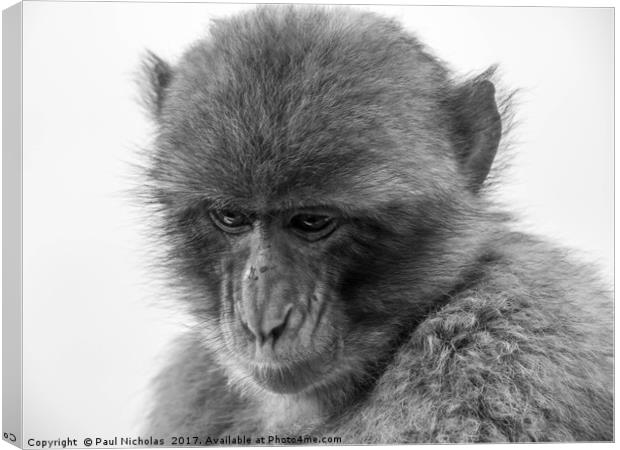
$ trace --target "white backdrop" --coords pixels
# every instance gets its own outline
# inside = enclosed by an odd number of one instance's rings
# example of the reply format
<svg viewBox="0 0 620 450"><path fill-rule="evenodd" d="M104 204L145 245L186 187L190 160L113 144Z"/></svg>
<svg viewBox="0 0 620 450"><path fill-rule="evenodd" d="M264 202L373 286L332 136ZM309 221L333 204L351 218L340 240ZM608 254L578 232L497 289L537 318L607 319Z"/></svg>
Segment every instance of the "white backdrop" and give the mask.
<svg viewBox="0 0 620 450"><path fill-rule="evenodd" d="M189 44L205 33L210 19L252 7L247 5L115 3L63 3L31 2L24 5L24 418L26 438L136 436L144 413L148 381L161 361L157 357L184 320L157 305L158 288L148 271L139 212L130 204L128 191L137 182L129 168L137 149L146 145L152 130L138 104L134 76L145 48L173 62ZM513 163L500 199L520 214L527 229L576 248L601 267L604 277L611 282L613 259L613 11L605 9L428 7L365 7L398 18L459 73L475 73L499 62L505 86L519 89Z"/></svg>

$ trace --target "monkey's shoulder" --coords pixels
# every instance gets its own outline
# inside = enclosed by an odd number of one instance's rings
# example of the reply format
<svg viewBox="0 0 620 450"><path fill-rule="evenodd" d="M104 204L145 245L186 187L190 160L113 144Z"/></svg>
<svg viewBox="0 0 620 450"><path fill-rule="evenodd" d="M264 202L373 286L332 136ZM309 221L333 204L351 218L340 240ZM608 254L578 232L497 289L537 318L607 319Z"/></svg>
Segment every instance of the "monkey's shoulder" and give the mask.
<svg viewBox="0 0 620 450"><path fill-rule="evenodd" d="M457 293L419 324L406 343L399 348L393 361L359 411L349 415L340 432L359 442L376 442L386 436L395 442L433 442L609 440L613 437L613 415L612 372L613 356L611 323L605 319L613 316L609 296L588 267L572 261L565 251L522 236L512 236L513 246L502 243L503 253L494 254L482 268L477 281Z"/></svg>

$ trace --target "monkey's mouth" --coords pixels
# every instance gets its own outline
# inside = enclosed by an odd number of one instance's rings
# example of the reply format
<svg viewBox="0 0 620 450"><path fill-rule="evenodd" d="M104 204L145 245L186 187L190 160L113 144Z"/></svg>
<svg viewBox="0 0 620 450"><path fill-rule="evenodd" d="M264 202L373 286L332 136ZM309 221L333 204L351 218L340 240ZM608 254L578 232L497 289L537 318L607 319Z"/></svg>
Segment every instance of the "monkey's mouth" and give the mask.
<svg viewBox="0 0 620 450"><path fill-rule="evenodd" d="M336 358L332 355L323 355L323 356L308 360L285 365L252 365L251 370L252 377L259 385L266 389L277 393L286 394L299 393L317 384L328 375L332 368Z"/></svg>

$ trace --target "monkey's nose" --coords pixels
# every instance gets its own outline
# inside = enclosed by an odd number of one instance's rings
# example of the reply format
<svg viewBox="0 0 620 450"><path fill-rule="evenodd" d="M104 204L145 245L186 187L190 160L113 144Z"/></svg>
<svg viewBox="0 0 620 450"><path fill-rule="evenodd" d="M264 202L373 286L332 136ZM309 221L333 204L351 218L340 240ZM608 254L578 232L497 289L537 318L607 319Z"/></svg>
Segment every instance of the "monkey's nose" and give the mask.
<svg viewBox="0 0 620 450"><path fill-rule="evenodd" d="M262 317L258 314L250 317L248 321L241 320L241 325L252 341L256 340L259 345L262 346L269 342L273 345L283 334L287 327L293 306L292 304L288 304L283 309L282 313L277 315L270 314L270 311L266 311Z"/></svg>

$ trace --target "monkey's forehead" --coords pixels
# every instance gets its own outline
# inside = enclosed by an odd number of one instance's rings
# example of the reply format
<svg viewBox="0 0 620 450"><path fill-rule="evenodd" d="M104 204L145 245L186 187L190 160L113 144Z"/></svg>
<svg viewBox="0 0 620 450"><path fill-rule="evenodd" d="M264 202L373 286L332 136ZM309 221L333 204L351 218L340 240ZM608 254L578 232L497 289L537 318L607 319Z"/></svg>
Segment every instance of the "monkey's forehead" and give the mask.
<svg viewBox="0 0 620 450"><path fill-rule="evenodd" d="M352 173L347 169L333 170L331 175L314 173L307 170L300 170L295 173L284 171L278 173L273 177L262 177L257 173L245 176L233 171L226 171L218 174L207 171L205 167L171 166L168 161L161 162L151 173L151 178L157 187L158 200L176 209L184 209L206 204L221 208L229 208L249 212L268 213L280 210L289 210L297 208L330 208L353 215L379 210L383 206L401 202L416 202L429 194L429 190L423 189L419 183L414 182L404 173L396 173L391 169L383 167L370 167Z"/></svg>
<svg viewBox="0 0 620 450"><path fill-rule="evenodd" d="M167 179L172 192L187 192L212 199L229 199L237 204L252 205L253 209L272 207L277 204L323 203L369 205L404 197L425 190L448 174L454 162L449 156L449 145L427 114L410 114L426 101L421 98L415 108L406 109L395 104L391 107L368 91L337 93L331 96L309 95L299 99L292 90L275 92L270 95L236 86L223 95L194 95L186 102L170 103L175 106L173 115L164 111L164 123L158 140L159 176Z"/></svg>
<svg viewBox="0 0 620 450"><path fill-rule="evenodd" d="M260 145L251 139L244 147L239 141L238 146L207 147L201 139L193 142L164 141L160 140L150 177L158 187L160 199L169 204L174 203L181 208L208 201L220 206L229 206L251 211L267 211L300 207L329 206L345 211L355 208L362 210L375 210L378 206L400 201L413 202L437 191L436 186L453 186L456 175L453 158L443 160L429 151L409 154L362 148L349 147L344 144L318 149L312 146L304 147L271 146L266 140Z"/></svg>

